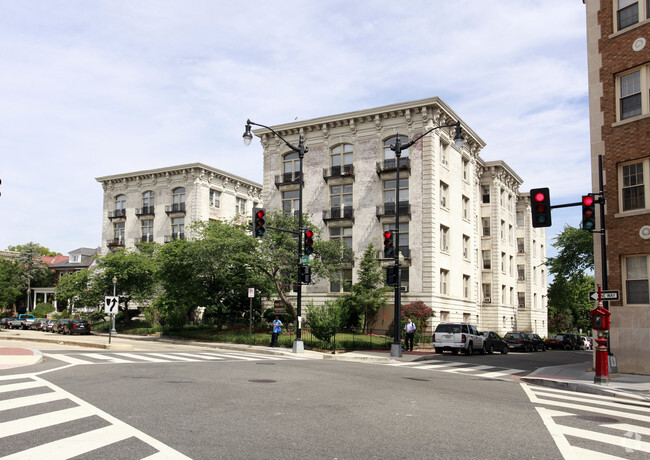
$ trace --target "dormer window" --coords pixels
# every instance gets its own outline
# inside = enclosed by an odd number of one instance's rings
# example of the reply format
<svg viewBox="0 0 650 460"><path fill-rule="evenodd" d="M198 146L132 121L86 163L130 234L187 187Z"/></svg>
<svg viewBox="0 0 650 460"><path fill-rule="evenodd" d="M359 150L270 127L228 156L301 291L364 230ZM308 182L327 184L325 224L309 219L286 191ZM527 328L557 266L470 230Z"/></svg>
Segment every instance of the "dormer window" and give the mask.
<svg viewBox="0 0 650 460"><path fill-rule="evenodd" d="M71 254L69 260L70 263L80 263L81 261L81 255L79 254Z"/></svg>

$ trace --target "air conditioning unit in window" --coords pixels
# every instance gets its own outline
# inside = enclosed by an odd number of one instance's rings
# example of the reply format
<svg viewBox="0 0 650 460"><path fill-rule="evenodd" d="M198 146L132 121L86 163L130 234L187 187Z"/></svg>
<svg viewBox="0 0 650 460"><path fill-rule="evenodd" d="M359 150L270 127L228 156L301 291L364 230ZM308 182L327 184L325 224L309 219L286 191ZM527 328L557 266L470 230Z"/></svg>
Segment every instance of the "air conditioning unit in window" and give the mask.
<svg viewBox="0 0 650 460"><path fill-rule="evenodd" d="M486 303L491 303L491 298L489 297L485 297L483 302Z"/></svg>
<svg viewBox="0 0 650 460"><path fill-rule="evenodd" d="M410 291L408 289L408 285L402 285L400 290L402 291L400 292L406 292Z"/></svg>
<svg viewBox="0 0 650 460"><path fill-rule="evenodd" d="M519 307L517 308L524 309L525 307L525 305L521 304L517 306Z"/></svg>

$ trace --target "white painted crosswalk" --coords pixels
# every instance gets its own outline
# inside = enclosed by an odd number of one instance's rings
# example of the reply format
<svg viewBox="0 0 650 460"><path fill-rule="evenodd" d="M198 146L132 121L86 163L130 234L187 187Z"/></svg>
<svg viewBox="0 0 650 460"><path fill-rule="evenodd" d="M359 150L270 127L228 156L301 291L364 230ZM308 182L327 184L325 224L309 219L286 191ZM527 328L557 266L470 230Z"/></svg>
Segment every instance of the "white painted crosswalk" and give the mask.
<svg viewBox="0 0 650 460"><path fill-rule="evenodd" d="M100 449L111 458L142 458L139 456L129 457L119 444L128 440L133 445L138 444L145 447L150 452L144 458L153 459L187 459L188 457L159 441L35 375L0 376L0 445L4 445L4 449L0 449L0 459L17 460L43 459L54 460L70 458ZM21 443L11 442L12 438L36 430L47 431L48 435L56 439L48 438L47 442L29 442ZM76 433L65 436L57 428L63 424L75 424ZM89 418L96 420L96 425L91 426L86 423ZM33 410L39 409L36 414L22 415Z"/></svg>
<svg viewBox="0 0 650 460"><path fill-rule="evenodd" d="M594 459L635 458L649 458L650 450L650 403L641 401L584 393L580 393L521 383L522 387L539 414L565 459L587 458Z"/></svg>
<svg viewBox="0 0 650 460"><path fill-rule="evenodd" d="M410 369L425 370L432 370L450 373L462 374L491 379L509 380L512 375L523 373L526 371L519 369L514 369L485 365L475 365L462 362L458 362L437 360L427 360L425 361L414 361L392 362L387 365L392 366L408 367Z"/></svg>
<svg viewBox="0 0 650 460"><path fill-rule="evenodd" d="M288 360L300 360L305 358L299 356L285 355L274 355L258 353L214 352L171 352L167 353L159 352L102 352L80 353L74 352L72 353L44 353L45 358L58 360L73 365L106 364L142 364L165 363L193 363L257 361L267 360L271 361Z"/></svg>

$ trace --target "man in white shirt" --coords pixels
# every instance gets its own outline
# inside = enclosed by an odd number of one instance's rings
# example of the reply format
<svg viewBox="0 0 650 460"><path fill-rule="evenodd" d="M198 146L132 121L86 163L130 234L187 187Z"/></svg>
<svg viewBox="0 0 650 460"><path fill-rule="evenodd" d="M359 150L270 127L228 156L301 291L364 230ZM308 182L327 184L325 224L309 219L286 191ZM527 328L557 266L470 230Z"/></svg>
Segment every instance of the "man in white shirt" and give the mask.
<svg viewBox="0 0 650 460"><path fill-rule="evenodd" d="M416 325L411 320L409 317L405 326L406 335L405 340L405 351L413 351L414 339L414 333L416 329ZM410 342L410 347L408 346Z"/></svg>

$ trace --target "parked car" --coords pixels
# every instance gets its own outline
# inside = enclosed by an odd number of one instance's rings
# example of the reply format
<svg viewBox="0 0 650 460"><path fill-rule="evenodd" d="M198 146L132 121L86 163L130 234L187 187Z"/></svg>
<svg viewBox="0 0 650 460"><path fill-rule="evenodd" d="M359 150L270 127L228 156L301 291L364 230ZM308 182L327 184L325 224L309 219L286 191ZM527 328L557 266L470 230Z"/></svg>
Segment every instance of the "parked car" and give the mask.
<svg viewBox="0 0 650 460"><path fill-rule="evenodd" d="M87 320L79 319L72 319L63 324L63 334L90 334L91 330L90 325Z"/></svg>
<svg viewBox="0 0 650 460"><path fill-rule="evenodd" d="M31 324L36 318L31 314L20 314L16 317L10 321L10 327L13 329L28 329Z"/></svg>
<svg viewBox="0 0 650 460"><path fill-rule="evenodd" d="M0 319L0 327L5 328L7 329L11 327L10 322L10 321L14 319L13 317L8 317L10 318L4 318Z"/></svg>
<svg viewBox="0 0 650 460"><path fill-rule="evenodd" d="M486 331L481 333L485 339L485 348L488 354L493 354L495 350L500 352L503 354L507 354L509 350L507 343L495 332L491 331Z"/></svg>
<svg viewBox="0 0 650 460"><path fill-rule="evenodd" d="M439 354L446 350L456 354L460 351L464 352L468 356L472 354L474 350L478 350L483 354L485 353L484 338L478 331L476 327L467 323L439 323L432 337L434 346L435 352Z"/></svg>
<svg viewBox="0 0 650 460"><path fill-rule="evenodd" d="M545 340L545 344L548 349L555 349L572 350L573 346L572 341L570 335L566 334L558 334Z"/></svg>
<svg viewBox="0 0 650 460"><path fill-rule="evenodd" d="M584 344L582 339L580 335L576 334L570 334L573 347L574 350L584 350Z"/></svg>
<svg viewBox="0 0 650 460"><path fill-rule="evenodd" d="M31 324L29 328L33 330L44 330L44 327L48 320L45 318L36 318Z"/></svg>
<svg viewBox="0 0 650 460"><path fill-rule="evenodd" d="M546 351L546 347L544 341L539 335L535 334L527 334L528 338L531 340L533 347L534 351Z"/></svg>
<svg viewBox="0 0 650 460"><path fill-rule="evenodd" d="M504 340L507 344L509 349L511 350L528 352L534 349L532 342L528 336L524 333L520 332L509 332L504 335Z"/></svg>
<svg viewBox="0 0 650 460"><path fill-rule="evenodd" d="M72 320L68 319L59 319L54 325L52 329L53 334L54 333L63 333L63 329L65 324L70 321Z"/></svg>
<svg viewBox="0 0 650 460"><path fill-rule="evenodd" d="M54 331L53 331L53 327L56 325L57 321L58 320L53 319L49 319L46 324L44 331L47 332L56 332Z"/></svg>

